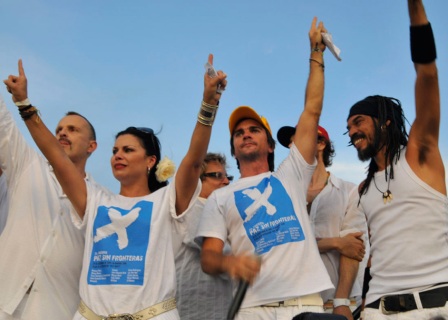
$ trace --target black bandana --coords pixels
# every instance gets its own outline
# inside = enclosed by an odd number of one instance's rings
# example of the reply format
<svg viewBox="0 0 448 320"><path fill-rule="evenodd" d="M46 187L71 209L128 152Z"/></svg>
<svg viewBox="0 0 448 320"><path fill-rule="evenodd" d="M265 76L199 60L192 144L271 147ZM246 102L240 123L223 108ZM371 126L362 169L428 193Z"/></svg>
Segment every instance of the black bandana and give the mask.
<svg viewBox="0 0 448 320"><path fill-rule="evenodd" d="M362 100L356 103L351 107L347 120L351 117L355 115L364 115L371 116L378 119L380 118L380 108L384 108L382 113L384 118L384 112L385 114L385 120L389 120L393 119L393 113L398 111L396 107L401 105L396 103L396 99L377 95L375 96L369 96Z"/></svg>

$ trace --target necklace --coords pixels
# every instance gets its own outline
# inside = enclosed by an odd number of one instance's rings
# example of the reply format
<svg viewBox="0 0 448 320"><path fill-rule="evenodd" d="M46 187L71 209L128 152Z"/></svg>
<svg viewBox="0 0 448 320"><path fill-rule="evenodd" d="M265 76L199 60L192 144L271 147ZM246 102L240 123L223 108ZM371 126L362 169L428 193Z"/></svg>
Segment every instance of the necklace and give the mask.
<svg viewBox="0 0 448 320"><path fill-rule="evenodd" d="M389 188L390 184L390 176L389 178L387 188L388 189L384 192L379 189L376 184L375 177L375 176L373 177L374 183L374 184L377 190L381 193L382 193L382 196L384 204L388 203L386 202L390 202L393 200L393 196Z"/></svg>

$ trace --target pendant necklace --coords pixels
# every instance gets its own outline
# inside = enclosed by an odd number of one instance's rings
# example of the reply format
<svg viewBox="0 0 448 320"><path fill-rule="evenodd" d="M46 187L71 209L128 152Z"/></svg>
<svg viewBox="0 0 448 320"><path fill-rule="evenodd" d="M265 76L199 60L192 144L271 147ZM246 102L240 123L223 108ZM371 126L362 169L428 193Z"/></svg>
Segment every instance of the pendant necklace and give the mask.
<svg viewBox="0 0 448 320"><path fill-rule="evenodd" d="M390 184L390 176L389 178L387 188L388 189L384 192L379 189L376 184L375 177L375 176L373 177L374 183L374 184L376 188L382 195L383 201L385 205L387 202L391 202L393 198L393 196L389 188Z"/></svg>

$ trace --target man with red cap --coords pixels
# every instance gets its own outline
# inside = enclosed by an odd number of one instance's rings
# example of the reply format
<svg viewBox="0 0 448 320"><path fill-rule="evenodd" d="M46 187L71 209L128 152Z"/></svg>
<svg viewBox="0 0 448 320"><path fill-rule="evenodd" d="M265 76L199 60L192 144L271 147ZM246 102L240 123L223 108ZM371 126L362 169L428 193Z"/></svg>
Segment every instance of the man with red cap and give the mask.
<svg viewBox="0 0 448 320"><path fill-rule="evenodd" d="M274 153L275 143L267 120L250 107L242 106L235 109L228 120L231 137L231 152L236 159L241 175L239 180L228 186L214 191L207 201L196 239L202 246L202 267L204 271L213 274L228 273L232 278L251 283L235 319L281 319L290 320L296 315L305 311L323 312L323 302L319 292L333 287L319 254L306 210L306 191L316 165L315 155L318 123L322 108L324 87L324 75L323 52L325 48L321 33L326 32L323 23L314 18L309 34L311 49L309 62L310 66L304 109L298 121L297 128L298 133L294 138L290 154L274 172ZM223 254L223 246L227 240L231 246L231 254L227 255Z"/></svg>
<svg viewBox="0 0 448 320"><path fill-rule="evenodd" d="M307 208L311 223L321 256L335 288L327 290L321 293L324 302L325 312L344 315L349 319L353 319L352 312L361 302L362 287L364 272L368 257L365 253L364 239L368 250L366 217L357 209L358 199L357 186L353 183L340 179L326 169L331 166L335 151L327 131L323 127L318 126L317 148L316 152L317 166L314 172L306 194ZM283 146L289 148L293 137L296 131L294 127L284 126L277 133L277 139ZM352 302L349 298L355 298Z"/></svg>

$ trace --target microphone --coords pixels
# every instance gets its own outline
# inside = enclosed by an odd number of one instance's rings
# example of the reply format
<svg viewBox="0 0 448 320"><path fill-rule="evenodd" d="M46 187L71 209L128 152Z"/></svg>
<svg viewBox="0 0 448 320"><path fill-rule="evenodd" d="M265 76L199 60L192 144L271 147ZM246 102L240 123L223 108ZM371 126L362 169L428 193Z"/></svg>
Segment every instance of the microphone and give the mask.
<svg viewBox="0 0 448 320"><path fill-rule="evenodd" d="M229 308L228 315L227 313L227 318L228 320L232 320L236 317L235 316L239 310L247 290L249 286L249 282L248 281L240 280L236 293Z"/></svg>

